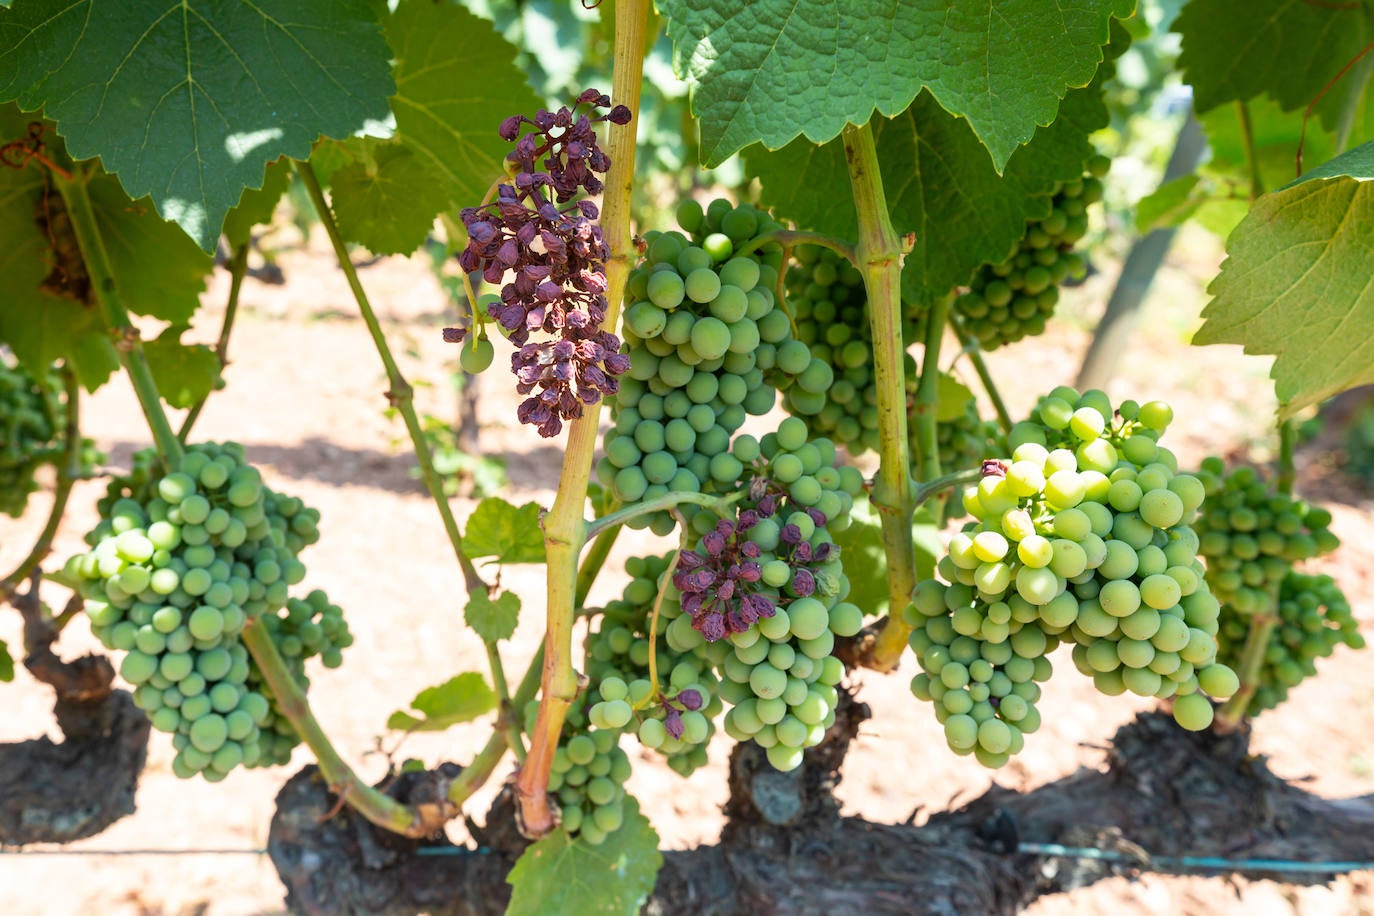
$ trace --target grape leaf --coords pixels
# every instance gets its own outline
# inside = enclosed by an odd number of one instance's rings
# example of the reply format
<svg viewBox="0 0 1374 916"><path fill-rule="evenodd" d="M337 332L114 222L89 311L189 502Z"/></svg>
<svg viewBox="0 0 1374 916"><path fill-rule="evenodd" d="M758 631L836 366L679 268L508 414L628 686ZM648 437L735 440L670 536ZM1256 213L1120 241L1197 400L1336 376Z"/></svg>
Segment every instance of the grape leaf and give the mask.
<svg viewBox="0 0 1374 916"><path fill-rule="evenodd" d="M223 233L229 245L233 248L249 243L253 226L271 223L278 203L286 191L291 177L291 163L283 157L267 165L264 182L261 188L245 189L237 204L226 215L223 227Z"/></svg>
<svg viewBox="0 0 1374 916"><path fill-rule="evenodd" d="M938 376L936 422L949 422L960 418L975 400L974 394L962 381L942 371Z"/></svg>
<svg viewBox="0 0 1374 916"><path fill-rule="evenodd" d="M100 157L105 168L118 175L130 197L152 196L159 213L177 224L206 251L213 251L225 214L245 189L263 185L265 164L282 155L305 159L318 135L346 137L388 117L387 97L394 89L389 70L390 53L370 5L362 0L256 0L237 4L194 0L129 3L112 0L16 0L10 11L0 13L0 100L16 99L25 110L43 109L66 140L69 153L76 159Z"/></svg>
<svg viewBox="0 0 1374 916"><path fill-rule="evenodd" d="M20 169L0 168L0 275L5 278L6 295L0 298L0 340L9 346L20 362L32 373L42 374L59 358L69 359L83 386L94 392L118 369L118 358L97 310L88 303L57 293L57 284L48 282L64 276L53 253L49 232L55 236L59 230L40 228L39 221L65 220L57 193L46 189L37 166ZM30 118L20 114L14 105L0 106L0 134L7 138L21 136ZM63 240L70 250L73 244L65 234Z"/></svg>
<svg viewBox="0 0 1374 916"><path fill-rule="evenodd" d="M408 731L443 731L453 725L473 720L495 708L496 697L480 674L470 672L458 675L442 684L422 690L411 702L411 708L421 713L422 719L404 711L396 711L387 719L387 728Z"/></svg>
<svg viewBox="0 0 1374 916"><path fill-rule="evenodd" d="M390 141L376 144L368 161L358 161L335 171L331 177L331 203L341 231L347 239L361 244L377 255L410 254L423 243L434 222L433 176L430 167L399 142Z"/></svg>
<svg viewBox="0 0 1374 916"><path fill-rule="evenodd" d="M396 119L398 140L427 171L434 185L409 205L412 224L422 215L428 221L450 205L476 206L492 182L504 176L503 159L512 146L497 135L500 122L511 114L524 113L530 116L543 105L513 62L518 50L496 33L491 24L455 4L402 0L387 23L387 35L395 54L396 94L391 103Z"/></svg>
<svg viewBox="0 0 1374 916"><path fill-rule="evenodd" d="M608 834L604 842L597 846L571 838L559 829L525 849L507 878L513 889L506 916L636 916L651 892L663 860L658 848L659 838L633 797L625 797L622 827Z"/></svg>
<svg viewBox="0 0 1374 916"><path fill-rule="evenodd" d="M1203 311L1204 322L1193 341L1198 344L1229 343L1242 345L1246 353L1275 355L1272 373L1280 403L1279 419L1289 418L1300 409L1353 386L1374 382L1374 286L1368 266L1374 262L1374 141L1350 151L1313 170L1286 187L1260 197L1227 242L1228 257L1209 289L1214 298Z"/></svg>
<svg viewBox="0 0 1374 916"><path fill-rule="evenodd" d="M702 158L707 166L718 165L736 151L756 142L777 150L801 135L818 144L834 139L847 124L866 124L876 112L890 119L905 110L925 87L945 110L966 119L999 173L1017 147L1054 119L1067 89L1088 84L1102 60L1111 17L1125 18L1134 11L1134 0L895 0L880 4L856 0L662 0L658 4L675 47L675 68L691 87L692 107L700 120Z"/></svg>
<svg viewBox="0 0 1374 916"><path fill-rule="evenodd" d="M497 563L540 563L546 560L541 516L543 509L533 501L518 508L498 497L489 497L480 501L469 519L464 537L464 549L470 558L494 557Z"/></svg>
<svg viewBox="0 0 1374 916"><path fill-rule="evenodd" d="M967 282L982 263L1001 260L1024 233L1026 220L1046 216L1055 183L1081 177L1084 164L1094 151L1087 136L1107 123L1108 117L1096 80L1089 88L1068 94L1055 124L1039 130L1030 143L1015 152L1002 175L998 175L967 123L944 112L926 92L905 112L891 120L874 120L872 127L890 213L898 233L915 233L915 247L904 264L904 293L914 301L924 294L938 295ZM762 202L778 215L818 232L851 240L857 231L857 219L851 197L837 198L833 189L848 184L844 151L838 139L820 147L801 139L774 153L754 146L745 156L747 169L762 182Z"/></svg>
<svg viewBox="0 0 1374 916"><path fill-rule="evenodd" d="M220 379L219 359L209 347L201 344L183 344L179 338L188 327L173 325L164 330L155 340L144 342L142 348L161 396L173 408L188 408L208 396Z"/></svg>
<svg viewBox="0 0 1374 916"><path fill-rule="evenodd" d="M479 589L471 593L464 613L466 624L485 642L492 643L511 638L518 624L518 617L521 606L520 598L512 592L502 591L493 602L485 589Z"/></svg>
<svg viewBox="0 0 1374 916"><path fill-rule="evenodd" d="M1206 193L1210 185L1204 183L1198 174L1188 174L1164 183L1139 201L1136 208L1136 229L1143 234L1155 229L1176 227L1184 222L1200 208L1207 198Z"/></svg>
<svg viewBox="0 0 1374 916"><path fill-rule="evenodd" d="M1172 29L1182 35L1182 50L1177 64L1192 87L1195 106L1200 113L1228 101L1248 100L1267 93L1288 111L1309 105L1328 82L1374 37L1374 9L1371 5L1316 2L1309 0L1192 0L1184 6ZM1360 92L1364 81L1346 80L1333 92L1335 105L1321 110L1328 115L1338 109L1343 92Z"/></svg>
<svg viewBox="0 0 1374 916"><path fill-rule="evenodd" d="M890 603L886 553L883 545L880 516L866 497L855 500L849 527L833 536L839 546L841 562L850 581L850 591L847 600L861 608L866 615L874 616L886 613ZM933 576L934 564L942 549L938 534L939 529L923 506L915 514L913 527L918 577Z"/></svg>
<svg viewBox="0 0 1374 916"><path fill-rule="evenodd" d="M0 682L12 682L15 672L13 659L4 640L0 640Z"/></svg>
<svg viewBox="0 0 1374 916"><path fill-rule="evenodd" d="M174 224L162 219L147 198L132 202L114 177L102 174L89 181L88 192L114 280L122 302L129 311L178 324L187 324L198 307L207 276L214 266L213 258L204 252Z"/></svg>

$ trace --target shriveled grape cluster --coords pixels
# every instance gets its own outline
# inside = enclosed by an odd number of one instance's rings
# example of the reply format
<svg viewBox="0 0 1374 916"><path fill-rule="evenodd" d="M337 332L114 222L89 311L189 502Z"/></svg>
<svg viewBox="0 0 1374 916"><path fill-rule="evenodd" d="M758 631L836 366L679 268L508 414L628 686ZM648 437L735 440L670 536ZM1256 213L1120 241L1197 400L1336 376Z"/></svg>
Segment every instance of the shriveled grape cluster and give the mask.
<svg viewBox="0 0 1374 916"><path fill-rule="evenodd" d="M955 535L936 569L948 584L929 579L919 585L906 619L915 627L910 642L924 670L912 680L912 693L934 702L951 748L996 768L1022 747L1023 735L1039 726L1037 683L1052 673L1046 654L1062 642L1073 642L1075 663L1104 693L1175 697L1174 718L1187 729L1205 729L1214 714L1205 695L1228 697L1238 686L1234 672L1215 661L1218 603L1209 591L1196 555L1199 540L1190 525L1205 494L1200 480L1177 472L1177 459L1157 442L1173 417L1166 404L1124 402L1116 412L1104 394L1059 388L1040 401L1031 420L1016 425L1009 436L1010 459L985 462L981 482L963 498L973 520Z"/></svg>
<svg viewBox="0 0 1374 916"><path fill-rule="evenodd" d="M735 207L719 199L704 210L691 200L678 209L678 223L688 232L646 233L647 259L629 277L623 330L631 364L612 405L613 426L604 437L605 456L597 465L598 479L626 504L673 491L723 492L722 486L733 483L736 465L727 459L731 440L748 415L762 415L773 407L777 392L763 383L755 352L780 329L790 335L790 327L773 294L782 253L775 244L734 256L734 247L778 226L768 215L747 205ZM673 529L673 517L665 511L631 523L664 534Z"/></svg>
<svg viewBox="0 0 1374 916"><path fill-rule="evenodd" d="M1316 673L1315 660L1330 656L1337 646L1344 645L1353 649L1364 648L1365 641L1347 600L1334 580L1328 575L1308 575L1290 570L1280 585L1276 609L1278 622L1268 639L1257 680L1258 686L1246 709L1246 714L1253 717L1287 700L1289 690ZM1237 613L1223 604L1218 635L1218 657L1237 665L1250 632L1251 617Z"/></svg>
<svg viewBox="0 0 1374 916"><path fill-rule="evenodd" d="M1060 284L1083 271L1084 260L1071 250L1087 233L1086 207L1102 198L1102 180L1111 165L1106 156L1094 156L1087 164L1087 173L1083 178L1059 185L1051 195L1051 212L1045 218L1028 222L1026 233L1004 261L984 266L976 273L968 292L956 298L952 309L961 326L987 350L1041 333L1058 302Z"/></svg>
<svg viewBox="0 0 1374 916"><path fill-rule="evenodd" d="M1252 468L1240 466L1228 474L1221 458L1211 457L1205 459L1197 475L1206 488L1207 505L1196 525L1200 540L1200 551L1207 562L1207 578L1220 603L1234 613L1247 616L1267 609L1295 563L1326 555L1339 546L1339 540L1329 529L1332 517L1328 511L1278 491Z"/></svg>
<svg viewBox="0 0 1374 916"><path fill-rule="evenodd" d="M135 687L134 702L147 712L156 728L174 734L174 772L185 778L198 773L215 782L239 765L251 766L282 762L284 745L270 697L266 695L238 636L253 619L282 632L282 649L298 658L317 650L337 665L337 650L352 641L336 608L331 609L322 593L288 609L288 589L306 575L297 554L318 538L318 513L297 499L270 492L237 443L189 446L175 471L164 472L151 452L139 453L131 476L114 481L99 505L102 520L86 539L92 550L69 559L64 572L79 585L93 632L107 648L127 652L119 671Z"/></svg>

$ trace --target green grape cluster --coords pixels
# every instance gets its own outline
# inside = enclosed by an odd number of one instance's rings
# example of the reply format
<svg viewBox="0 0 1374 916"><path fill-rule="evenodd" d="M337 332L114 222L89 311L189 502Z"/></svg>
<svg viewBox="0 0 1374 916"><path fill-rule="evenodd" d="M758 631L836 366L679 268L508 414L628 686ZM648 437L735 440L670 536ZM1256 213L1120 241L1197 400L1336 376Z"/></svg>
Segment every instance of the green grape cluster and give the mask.
<svg viewBox="0 0 1374 916"><path fill-rule="evenodd" d="M1207 504L1196 526L1200 539L1200 551L1206 560L1208 582L1221 604L1236 614L1250 615L1267 609L1295 563L1325 555L1339 547L1339 539L1328 529L1333 517L1328 511L1282 493L1263 480L1253 468L1241 466L1227 474L1223 460L1214 456L1204 460L1197 476L1207 490Z"/></svg>
<svg viewBox="0 0 1374 916"><path fill-rule="evenodd" d="M588 701L588 719L596 729L633 729L644 746L661 752L673 770L685 776L707 763L705 746L715 731L714 720L723 709L713 665L723 658L724 645L714 652L699 651L705 643L688 626L684 645L682 627L666 625L682 618L679 610L673 609L674 618L660 617L654 653L658 671L668 672L668 685L657 695L649 672L651 612L672 556L628 559L626 567L632 578L620 598L608 603L597 625L586 637L587 674L592 684Z"/></svg>
<svg viewBox="0 0 1374 916"><path fill-rule="evenodd" d="M40 380L0 356L0 511L15 517L23 515L29 495L37 489L34 473L39 466L60 454L61 421L60 416L61 406L57 388L50 379Z"/></svg>
<svg viewBox="0 0 1374 916"><path fill-rule="evenodd" d="M319 657L326 668L338 668L342 663L342 651L354 642L340 607L332 603L325 592L315 588L304 599L288 598L285 607L262 615L254 625L265 627L271 635L294 681L305 691L311 683L305 671L305 662L312 657ZM265 721L259 721L259 753L256 766L284 765L289 762L292 750L300 743L300 736L280 711L274 695L258 667L250 661L246 684L249 690L268 699L269 711ZM173 737L174 746L179 750L180 735Z"/></svg>
<svg viewBox="0 0 1374 916"><path fill-rule="evenodd" d="M836 446L828 439L808 440L804 422L792 416L759 440L746 435L735 440L733 455L746 467L740 478L749 495L741 504L736 530L717 558L739 566L732 550L758 564L759 576L752 598L769 602L774 610L743 621L748 627L727 626L728 635L701 650L720 653L714 646L724 644L730 648L718 664L721 698L731 705L722 725L735 740L752 740L764 749L772 766L785 772L801 764L804 749L818 744L833 721L843 664L833 654L836 637L854 636L863 626L863 609L845 600L850 589L832 535L848 527L854 497L862 487L862 476L852 466L836 467ZM721 604L721 585L734 580L720 576L707 592L686 592L691 570L674 578L679 591L676 610L693 618L694 626L675 625L684 641L716 635L701 623ZM707 540L722 531L718 525L697 547L709 567L715 546Z"/></svg>
<svg viewBox="0 0 1374 916"><path fill-rule="evenodd" d="M1060 284L1084 270L1083 258L1071 250L1087 233L1086 207L1102 198L1102 180L1111 165L1107 157L1098 155L1089 160L1085 177L1059 185L1051 195L1049 216L1028 222L1025 234L1003 262L983 266L975 275L968 290L953 302L953 312L960 324L986 351L1042 332L1058 301Z"/></svg>
<svg viewBox="0 0 1374 916"><path fill-rule="evenodd" d="M604 457L596 466L598 480L626 504L672 491L717 491L721 481L712 462L729 451L730 439L749 415L762 415L772 408L777 393L764 383L756 354L763 344L790 332L790 326L773 293L781 263L781 248L770 244L735 256L735 246L780 226L769 215L750 206L716 200L704 211L694 200L682 204L677 215L684 232L646 233L647 256L628 278L623 333L631 368L620 380L612 409L612 425L604 440ZM663 511L630 523L664 535L673 529L674 519ZM690 516L695 507L683 507Z"/></svg>
<svg viewBox="0 0 1374 916"><path fill-rule="evenodd" d="M131 476L113 481L99 505L102 520L86 539L93 549L69 559L64 572L78 585L94 633L108 649L126 652L119 673L135 688L134 698L157 729L174 734L174 771L183 778L199 773L215 782L239 765L253 766L271 763L263 738L274 714L270 700L252 682L252 663L238 636L249 621L274 614L288 605L288 589L306 575L297 553L318 539L318 513L295 499L270 492L237 443L190 445L176 470L163 472L151 453L139 453ZM331 611L295 637L304 653L306 640L324 650L346 642L347 634Z"/></svg>
<svg viewBox="0 0 1374 916"><path fill-rule="evenodd" d="M1052 673L1046 654L1063 642L1072 642L1074 663L1105 694L1131 693L1174 699L1174 719L1194 731L1209 726L1214 711L1206 696L1227 697L1239 687L1234 671L1216 661L1219 604L1208 588L1197 554L1199 537L1190 526L1206 493L1198 478L1178 473L1176 456L1157 443L1173 416L1163 402L1124 402L1115 412L1104 393L1061 387L1040 400L1032 419L1016 425L1008 436L1011 459L985 462L983 479L962 500L973 519L953 539L936 569L949 585L933 579L920 584L905 616L914 629L910 642L923 669L911 683L915 696L934 701L950 747L991 767L1001 766L1039 723L1037 683Z"/></svg>
<svg viewBox="0 0 1374 916"><path fill-rule="evenodd" d="M624 785L633 770L629 757L619 746L620 729L601 729L590 726L585 698L570 709L551 764L549 791L555 795L560 812L560 828L591 845L599 845L623 823L626 792ZM534 700L525 709L526 731L533 731L539 703Z"/></svg>
<svg viewBox="0 0 1374 916"><path fill-rule="evenodd" d="M1347 599L1330 575L1308 575L1290 570L1280 585L1276 610L1278 620L1266 646L1257 680L1258 686L1245 711L1251 718L1287 700L1289 690L1316 673L1315 660L1331 655L1337 646L1344 645L1353 649L1363 649L1365 642ZM1219 657L1234 666L1239 663L1251 626L1251 617L1237 612L1223 603L1217 640Z"/></svg>
<svg viewBox="0 0 1374 916"><path fill-rule="evenodd" d="M787 305L795 319L795 335L780 340L773 351L759 354L769 382L781 391L786 411L805 420L812 435L829 438L853 455L879 450L877 392L874 357L863 275L845 258L832 250L806 245L797 250L794 263L786 274ZM914 392L918 368L909 353L903 361L908 390ZM904 338L911 341L913 330L904 327Z"/></svg>

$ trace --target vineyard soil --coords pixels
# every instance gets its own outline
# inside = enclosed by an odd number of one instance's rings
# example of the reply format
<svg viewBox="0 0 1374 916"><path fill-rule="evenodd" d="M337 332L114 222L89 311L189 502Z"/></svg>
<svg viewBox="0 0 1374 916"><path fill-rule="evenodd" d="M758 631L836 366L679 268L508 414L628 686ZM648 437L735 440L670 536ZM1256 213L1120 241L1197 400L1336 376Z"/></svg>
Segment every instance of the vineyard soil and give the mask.
<svg viewBox="0 0 1374 916"><path fill-rule="evenodd" d="M385 417L384 376L321 234L308 245L283 252L284 287L248 280L230 353L229 386L213 396L197 428L200 438L241 440L274 488L297 494L322 511L321 541L309 550L310 582L344 606L357 639L340 670L313 670L315 711L343 754L371 781L385 773L388 757L464 761L485 740L484 723L403 742L380 730L386 716L431 683L486 665L481 643L460 625L460 581L435 513L396 442L405 430ZM134 815L67 851L216 848L226 852L184 856L63 857L0 854L0 912L21 916L76 913L235 916L282 911L282 887L267 856L247 853L265 847L276 792L310 757L302 748L288 769L235 771L218 788L172 776L170 741L154 733ZM880 822L925 821L980 794L992 783L1023 792L1103 763L1108 738L1148 703L1098 695L1063 656L1041 704L1046 723L1016 760L995 775L949 752L930 710L913 700L906 685L915 667L909 656L896 676L857 675L858 697L875 711L850 750L838 791L843 811ZM1238 450L1264 434L1274 403L1265 360L1246 358L1234 347L1189 350L1185 344L1205 297L1194 278L1214 275L1221 252L1213 240L1185 235L1150 299L1146 326L1133 337L1110 394L1169 400L1179 418L1169 437L1185 463L1194 464L1209 450ZM1285 705L1257 722L1252 745L1279 775L1331 799L1374 793L1374 662L1342 649ZM1257 881L1160 876L1117 877L1033 904L1035 914L1374 914L1374 873L1364 871L1312 888ZM365 269L361 276L397 344L424 410L448 418L453 400L446 376L457 352L440 341L439 328L451 318L425 263L390 258ZM1072 379L1116 267L1104 262L1102 272L1071 294L1049 333L989 358L1016 415L1027 410L1035 393ZM669 849L716 841L723 819L727 743L719 739L711 748L712 765L684 781L644 754L629 785ZM1368 636L1374 636L1374 521L1371 496L1308 455L1299 489L1330 508L1344 546L1321 565L1342 583ZM515 424L515 394L496 372L481 390L483 448L506 462L511 501L549 503L563 449ZM139 409L122 377L86 402L86 429L119 468L147 441ZM51 716L52 692L21 671L7 693L0 742L59 735ZM526 614L514 639L517 660L528 658L539 636L542 577L534 566L507 570L506 584L525 597ZM95 523L96 482L78 486L56 546L59 557L78 549L81 534ZM15 563L42 522L45 501L36 498L23 521L0 520L0 568ZM208 342L216 335L227 283L219 273L192 336ZM619 594L618 567L648 536L623 537L591 603ZM98 646L79 619L55 648L67 659ZM18 614L0 613L0 638L20 645ZM493 780L471 809L481 813L497 787ZM904 786L892 772L920 774ZM1245 855L1245 837L1235 837L1235 855ZM460 520L474 503L458 499Z"/></svg>

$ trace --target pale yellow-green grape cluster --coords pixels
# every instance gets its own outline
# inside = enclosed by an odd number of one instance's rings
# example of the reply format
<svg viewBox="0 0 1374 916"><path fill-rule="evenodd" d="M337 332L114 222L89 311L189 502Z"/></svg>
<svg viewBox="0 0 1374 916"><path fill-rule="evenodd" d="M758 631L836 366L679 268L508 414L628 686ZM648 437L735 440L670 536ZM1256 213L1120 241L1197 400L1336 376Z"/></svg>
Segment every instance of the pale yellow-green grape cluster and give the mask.
<svg viewBox="0 0 1374 916"><path fill-rule="evenodd" d="M1206 489L1207 503L1196 525L1200 540L1200 553L1206 558L1208 582L1222 605L1232 614L1250 615L1271 608L1277 591L1296 563L1329 554L1339 546L1339 539L1328 529L1333 517L1328 511L1278 491L1251 467L1238 467L1228 474L1220 457L1205 458L1197 475Z"/></svg>
<svg viewBox="0 0 1374 916"><path fill-rule="evenodd" d="M612 426L603 440L605 455L596 465L598 480L624 504L672 492L722 492L721 456L729 454L730 440L749 415L765 415L775 404L776 390L764 383L757 355L781 333L790 334L790 326L774 295L782 250L775 244L735 254L735 247L781 225L763 211L717 199L705 211L692 200L680 206L677 219L685 232L646 232L647 254L628 278L622 336L631 362L612 403ZM666 535L675 526L673 516L665 510L628 523ZM684 518L696 514L696 506L682 506Z"/></svg>
<svg viewBox="0 0 1374 916"><path fill-rule="evenodd" d="M132 476L115 480L99 504L102 520L86 539L93 549L68 560L64 574L79 585L93 632L108 649L126 652L119 673L135 687L134 699L158 729L172 734L177 753L172 770L184 778L198 773L216 782L236 766L266 765L280 760L267 731L276 719L270 698L264 694L239 635L250 620L274 617L288 605L288 589L306 575L297 553L318 539L318 513L295 499L268 491L237 443L190 445L175 471L162 471L151 452L137 454ZM338 613L319 592L298 608L287 609L287 652L299 641L297 656L324 650L330 662L350 639Z"/></svg>
<svg viewBox="0 0 1374 916"><path fill-rule="evenodd" d="M1124 402L1115 412L1104 393L1063 387L1041 399L1031 419L1012 428L1009 459L986 462L979 486L965 494L964 505L974 519L955 535L936 569L949 585L932 579L920 584L906 618L915 627L910 642L924 670L912 680L913 694L934 701L951 748L996 768L1021 747L1023 735L1038 726L1036 683L1050 676L1046 654L1062 642L1072 642L1074 664L1105 693L1174 698L1174 719L1194 731L1209 726L1214 712L1205 694L1224 699L1239 687L1233 670L1216 662L1218 603L1209 591L1197 555L1198 537L1190 526L1205 496L1198 478L1178 473L1175 456L1157 443L1173 416L1166 404Z"/></svg>
<svg viewBox="0 0 1374 916"><path fill-rule="evenodd" d="M1255 692L1246 708L1246 715L1253 717L1284 702L1292 688L1316 673L1315 660L1331 655L1338 645L1360 650L1366 643L1346 598L1330 575L1307 575L1290 570L1280 586L1276 608L1278 623L1271 632L1262 660ZM1218 635L1218 658L1237 666L1249 635L1252 617L1234 612L1223 604Z"/></svg>

